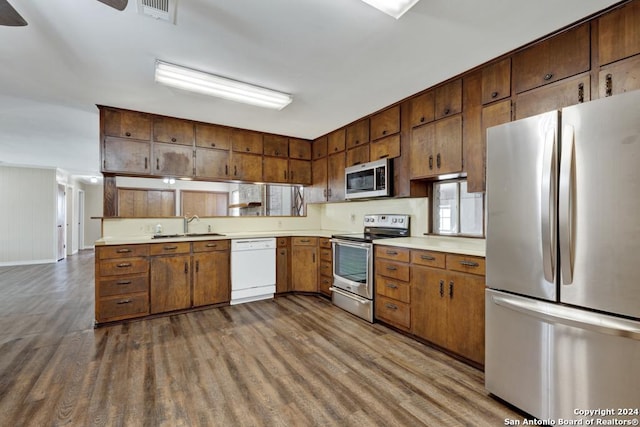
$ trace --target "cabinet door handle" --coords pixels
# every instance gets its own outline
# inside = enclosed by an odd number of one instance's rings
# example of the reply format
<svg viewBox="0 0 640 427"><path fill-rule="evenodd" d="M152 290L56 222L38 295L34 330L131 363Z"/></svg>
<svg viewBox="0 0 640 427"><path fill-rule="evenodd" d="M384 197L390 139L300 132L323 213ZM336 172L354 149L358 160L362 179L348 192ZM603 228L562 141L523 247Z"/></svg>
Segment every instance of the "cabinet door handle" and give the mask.
<svg viewBox="0 0 640 427"><path fill-rule="evenodd" d="M217 247L217 244L215 243L210 243L206 244L206 247Z"/></svg>
<svg viewBox="0 0 640 427"><path fill-rule="evenodd" d="M117 285L128 285L132 283L132 281L128 280L121 280L116 282Z"/></svg>
<svg viewBox="0 0 640 427"><path fill-rule="evenodd" d="M439 283L439 293L441 298L443 298L444 294L444 280L440 280Z"/></svg>
<svg viewBox="0 0 640 427"><path fill-rule="evenodd" d="M197 260L196 263L195 269L196 273L199 272L199 260Z"/></svg>
<svg viewBox="0 0 640 427"><path fill-rule="evenodd" d="M185 262L184 267L184 272L185 274L188 273L189 269L188 271L188 264L189 263Z"/></svg>
<svg viewBox="0 0 640 427"><path fill-rule="evenodd" d="M397 267L393 266L387 266L387 268L386 266L387 270L392 271L396 271L397 269Z"/></svg>
<svg viewBox="0 0 640 427"><path fill-rule="evenodd" d="M387 283L386 286L388 288L392 289L396 289L399 287L395 284L391 283Z"/></svg>
<svg viewBox="0 0 640 427"><path fill-rule="evenodd" d="M121 263L116 266L119 268L127 268L132 266L132 264L130 263Z"/></svg>
<svg viewBox="0 0 640 427"><path fill-rule="evenodd" d="M454 295L454 283L455 282L451 281L449 283L449 295L450 299L452 299Z"/></svg>
<svg viewBox="0 0 640 427"><path fill-rule="evenodd" d="M144 159L144 169L147 169L148 167L148 159L146 156Z"/></svg>
<svg viewBox="0 0 640 427"><path fill-rule="evenodd" d="M548 73L542 78L546 81L548 81L552 79L553 77L553 73Z"/></svg>
<svg viewBox="0 0 640 427"><path fill-rule="evenodd" d="M127 248L121 248L123 249L119 249L115 252L120 253L130 253L131 251L131 249Z"/></svg>
<svg viewBox="0 0 640 427"><path fill-rule="evenodd" d="M177 140L174 136L173 138L172 136L171 141L175 143Z"/></svg>
<svg viewBox="0 0 640 427"><path fill-rule="evenodd" d="M491 98L493 99L497 98L498 94L498 93L499 92L495 91L491 93Z"/></svg>
<svg viewBox="0 0 640 427"><path fill-rule="evenodd" d="M395 305L390 303L387 303L386 302L385 307L392 310L396 310L399 308Z"/></svg>
<svg viewBox="0 0 640 427"><path fill-rule="evenodd" d="M479 267L479 263L470 261L469 261L464 260L459 262L461 265L469 267Z"/></svg>
<svg viewBox="0 0 640 427"><path fill-rule="evenodd" d="M605 92L605 96L608 97L612 95L612 89L613 91L612 84L612 74L607 74L605 80L605 87L606 91Z"/></svg>
<svg viewBox="0 0 640 427"><path fill-rule="evenodd" d="M451 110L448 108L447 107L444 111L444 115L448 115L449 114Z"/></svg>
<svg viewBox="0 0 640 427"><path fill-rule="evenodd" d="M156 158L156 168L157 170L161 169L159 167L159 158Z"/></svg>
<svg viewBox="0 0 640 427"><path fill-rule="evenodd" d="M398 252L396 251L391 250L387 250L386 253L386 254L391 255L398 255Z"/></svg>
<svg viewBox="0 0 640 427"><path fill-rule="evenodd" d="M229 173L228 169L228 165L225 165L225 175L228 175Z"/></svg>
<svg viewBox="0 0 640 427"><path fill-rule="evenodd" d="M312 255L312 262L315 263L316 261L316 257L315 253L313 254Z"/></svg>
<svg viewBox="0 0 640 427"><path fill-rule="evenodd" d="M119 305L128 304L132 302L132 300L131 299L127 299L125 300L121 300L116 303Z"/></svg>
<svg viewBox="0 0 640 427"><path fill-rule="evenodd" d="M441 166L441 155L439 152L436 157L436 161L437 167L439 170Z"/></svg>
<svg viewBox="0 0 640 427"><path fill-rule="evenodd" d="M216 144L214 143L209 144L212 146L210 147L216 147Z"/></svg>
<svg viewBox="0 0 640 427"><path fill-rule="evenodd" d="M433 155L429 155L429 169L432 170L433 168Z"/></svg>
<svg viewBox="0 0 640 427"><path fill-rule="evenodd" d="M584 101L584 85L585 84L581 83L578 86L578 101L579 103L583 103Z"/></svg>
<svg viewBox="0 0 640 427"><path fill-rule="evenodd" d="M164 246L163 249L166 250L174 250L178 248L177 246Z"/></svg>
<svg viewBox="0 0 640 427"><path fill-rule="evenodd" d="M127 137L131 137L131 132L125 132L125 136Z"/></svg>
<svg viewBox="0 0 640 427"><path fill-rule="evenodd" d="M429 255L421 255L420 258L424 260L433 261L437 258L434 257Z"/></svg>
<svg viewBox="0 0 640 427"><path fill-rule="evenodd" d="M389 157L389 154L386 154L379 156L379 159L381 159Z"/></svg>
<svg viewBox="0 0 640 427"><path fill-rule="evenodd" d="M234 165L234 176L237 176L237 167L238 166Z"/></svg>

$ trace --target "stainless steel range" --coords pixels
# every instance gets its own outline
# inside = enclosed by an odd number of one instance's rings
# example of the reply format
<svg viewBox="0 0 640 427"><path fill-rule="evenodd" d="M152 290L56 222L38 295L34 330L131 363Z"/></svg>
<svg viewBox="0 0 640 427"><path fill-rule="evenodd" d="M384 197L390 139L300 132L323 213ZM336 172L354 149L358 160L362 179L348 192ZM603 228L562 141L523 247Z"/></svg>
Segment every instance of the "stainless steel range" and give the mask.
<svg viewBox="0 0 640 427"><path fill-rule="evenodd" d="M332 236L333 258L333 272L332 301L337 306L368 321L373 323L374 303L373 240L409 236L409 215L387 214L371 214L364 217L364 233L358 233Z"/></svg>

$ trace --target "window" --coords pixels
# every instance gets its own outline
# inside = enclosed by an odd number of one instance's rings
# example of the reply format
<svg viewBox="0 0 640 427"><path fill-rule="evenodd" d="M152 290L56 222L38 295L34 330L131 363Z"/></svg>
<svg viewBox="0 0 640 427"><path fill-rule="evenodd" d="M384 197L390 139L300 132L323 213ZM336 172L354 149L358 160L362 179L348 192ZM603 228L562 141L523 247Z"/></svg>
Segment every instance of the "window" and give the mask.
<svg viewBox="0 0 640 427"><path fill-rule="evenodd" d="M480 237L484 236L484 197L483 193L468 193L466 180L436 182L433 185L433 209L432 213L433 217L433 233L444 235L460 235Z"/></svg>

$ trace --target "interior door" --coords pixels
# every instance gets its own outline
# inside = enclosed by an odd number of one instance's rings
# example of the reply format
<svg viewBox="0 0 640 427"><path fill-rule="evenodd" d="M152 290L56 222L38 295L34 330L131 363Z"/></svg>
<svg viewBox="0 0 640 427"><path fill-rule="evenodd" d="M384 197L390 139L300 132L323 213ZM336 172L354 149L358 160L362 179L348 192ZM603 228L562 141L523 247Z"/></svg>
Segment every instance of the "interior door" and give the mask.
<svg viewBox="0 0 640 427"><path fill-rule="evenodd" d="M65 258L66 238L66 189L64 184L58 184L57 203L57 218L56 222L57 226L57 260L59 261Z"/></svg>

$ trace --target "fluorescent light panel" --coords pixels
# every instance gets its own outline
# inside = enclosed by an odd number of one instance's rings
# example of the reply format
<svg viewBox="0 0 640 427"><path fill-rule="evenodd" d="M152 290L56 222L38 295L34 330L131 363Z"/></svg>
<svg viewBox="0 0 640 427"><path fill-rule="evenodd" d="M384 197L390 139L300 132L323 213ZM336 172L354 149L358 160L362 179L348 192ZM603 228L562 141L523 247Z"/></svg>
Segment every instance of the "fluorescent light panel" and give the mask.
<svg viewBox="0 0 640 427"><path fill-rule="evenodd" d="M155 81L159 83L185 90L267 108L280 110L291 103L293 99L291 95L219 76L156 60Z"/></svg>
<svg viewBox="0 0 640 427"><path fill-rule="evenodd" d="M420 0L361 0L373 7L397 19L398 19L406 12Z"/></svg>

